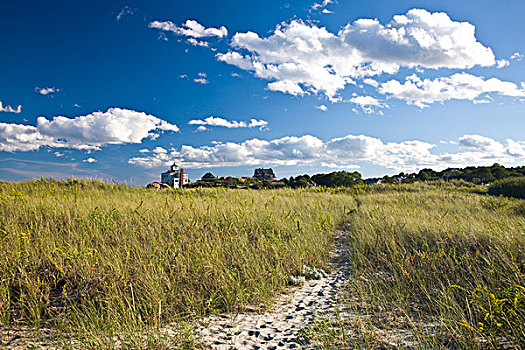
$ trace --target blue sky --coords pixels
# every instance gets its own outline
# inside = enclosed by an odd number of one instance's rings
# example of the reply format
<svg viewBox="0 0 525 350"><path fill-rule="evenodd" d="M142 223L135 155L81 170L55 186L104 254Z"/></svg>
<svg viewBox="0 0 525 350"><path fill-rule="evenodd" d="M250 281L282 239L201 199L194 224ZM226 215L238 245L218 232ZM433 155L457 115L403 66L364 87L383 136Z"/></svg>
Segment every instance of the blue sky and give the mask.
<svg viewBox="0 0 525 350"><path fill-rule="evenodd" d="M57 1L0 3L0 77L0 181L15 181L38 177L89 177L141 185L157 179L173 160L185 167L194 181L208 171L220 175L251 176L255 167L273 167L278 177L338 170L356 170L369 177L427 168L442 169L450 166L489 165L496 162L511 166L525 164L525 74L524 3L520 1L318 1L273 1L255 2L221 1L181 2L111 1L86 3Z"/></svg>

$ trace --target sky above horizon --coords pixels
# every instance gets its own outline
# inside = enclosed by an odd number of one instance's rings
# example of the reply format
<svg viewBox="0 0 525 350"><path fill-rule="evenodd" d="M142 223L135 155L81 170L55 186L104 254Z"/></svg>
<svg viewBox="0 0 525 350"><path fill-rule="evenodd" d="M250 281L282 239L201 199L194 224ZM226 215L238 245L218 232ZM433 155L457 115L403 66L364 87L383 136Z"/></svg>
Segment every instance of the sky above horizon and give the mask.
<svg viewBox="0 0 525 350"><path fill-rule="evenodd" d="M71 2L55 1L1 2L0 7L0 37L3 53L0 57L0 181L16 181L42 177L67 178L91 178L140 185L157 180L173 161L185 168L193 182L209 171L218 176L251 176L255 167L272 167L278 178L339 170L358 171L366 178L430 168L437 169L498 163L508 166L525 165L525 26L523 1L385 1L344 0L237 2L113 1Z"/></svg>

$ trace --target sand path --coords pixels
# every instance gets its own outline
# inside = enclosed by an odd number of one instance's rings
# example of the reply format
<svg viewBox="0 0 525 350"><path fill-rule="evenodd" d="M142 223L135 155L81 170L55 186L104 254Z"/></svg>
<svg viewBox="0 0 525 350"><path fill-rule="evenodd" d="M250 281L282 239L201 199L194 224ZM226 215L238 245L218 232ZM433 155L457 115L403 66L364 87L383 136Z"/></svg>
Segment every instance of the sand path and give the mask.
<svg viewBox="0 0 525 350"><path fill-rule="evenodd" d="M215 315L204 319L197 331L197 335L204 346L211 349L295 349L314 348L315 346L299 336L299 331L311 325L314 320L330 318L335 315L338 307L338 292L344 285L350 269L343 259L343 247L340 236L331 255L332 272L327 277L316 280L308 280L300 287L295 287L287 294L279 297L271 310L263 314L251 313L242 313L235 316L229 315Z"/></svg>

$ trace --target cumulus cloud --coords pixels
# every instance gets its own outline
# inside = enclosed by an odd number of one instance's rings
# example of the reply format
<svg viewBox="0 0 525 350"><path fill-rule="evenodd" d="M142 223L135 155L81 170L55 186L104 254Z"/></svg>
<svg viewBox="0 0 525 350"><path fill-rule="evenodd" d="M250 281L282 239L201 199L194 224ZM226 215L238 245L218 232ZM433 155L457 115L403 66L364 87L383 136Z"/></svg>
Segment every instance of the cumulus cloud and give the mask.
<svg viewBox="0 0 525 350"><path fill-rule="evenodd" d="M193 82L201 84L207 84L210 82L205 78L196 78L192 80L194 81Z"/></svg>
<svg viewBox="0 0 525 350"><path fill-rule="evenodd" d="M91 157L88 158L81 161L84 162L89 163L93 163L97 162L97 160Z"/></svg>
<svg viewBox="0 0 525 350"><path fill-rule="evenodd" d="M371 96L358 96L351 98L349 101L356 104L364 106L380 106L381 104L377 99Z"/></svg>
<svg viewBox="0 0 525 350"><path fill-rule="evenodd" d="M315 106L315 108L320 110L323 111L327 111L328 107L325 105L323 104L319 106Z"/></svg>
<svg viewBox="0 0 525 350"><path fill-rule="evenodd" d="M380 139L364 135L350 135L325 141L310 135L298 137L289 136L269 141L254 138L240 143L228 142L224 143L218 142L208 146L194 147L185 144L178 149L173 148L168 152L162 152L130 158L129 163L151 168L165 166L175 161L189 168L201 168L221 166L258 165L264 164L279 165L304 165L321 166L328 164L338 164L348 167L350 163L356 169L360 163L379 166L400 171L413 171L427 167L442 168L464 166L476 164L489 165L495 162L511 164L522 163L525 159L525 142L508 139L505 144L492 139L478 135L465 135L456 142L448 142L457 147L456 152L439 154L435 149L436 145L418 140L409 140L401 142L384 142Z"/></svg>
<svg viewBox="0 0 525 350"><path fill-rule="evenodd" d="M0 101L0 112L14 113L17 114L21 113L22 107L23 106L19 105L15 108L9 105L3 105L2 101Z"/></svg>
<svg viewBox="0 0 525 350"><path fill-rule="evenodd" d="M500 80L496 78L487 79L466 73L457 73L448 77L441 77L434 79L422 79L415 75L408 76L403 84L394 79L380 85L379 92L383 94L387 94L391 97L404 100L408 103L423 108L435 102L442 102L448 100L473 100L485 93L490 93L495 92L503 96L520 97L525 97L525 89L519 87L514 83Z"/></svg>
<svg viewBox="0 0 525 350"><path fill-rule="evenodd" d="M254 128L256 127L262 130L266 128L268 124L268 122L264 120L258 120L253 118L248 122L242 121L228 120L220 117L216 117L210 116L203 120L196 119L194 120L190 120L187 124L194 125L200 125L198 131L204 131L207 129L206 126L216 126L230 128Z"/></svg>
<svg viewBox="0 0 525 350"><path fill-rule="evenodd" d="M398 15L385 25L374 19L359 19L345 26L337 33L329 32L326 28L294 19L288 23L279 24L269 37L261 37L255 32L236 33L231 40L232 51L217 54L217 59L251 72L257 77L269 80L268 89L295 95L302 95L312 93L324 93L331 101L338 101L337 93L348 84L355 84L355 79L362 79L386 73L395 74L401 67L416 68L447 68L464 69L476 66L491 66L496 64L495 57L491 49L478 42L475 36L475 27L471 23L454 21L444 12L431 13L423 9L411 9L404 15Z"/></svg>
<svg viewBox="0 0 525 350"><path fill-rule="evenodd" d="M478 151L487 151L493 153L499 153L504 152L505 148L501 143L493 139L479 135L464 135L458 139L459 146L462 147Z"/></svg>
<svg viewBox="0 0 525 350"><path fill-rule="evenodd" d="M381 115L382 114L384 114L380 111L378 111L378 109L386 107L388 107L389 106L381 102L375 98L371 96L356 96L350 99L349 98L349 102L356 104L363 112L367 114L371 114L376 113L377 110Z"/></svg>
<svg viewBox="0 0 525 350"><path fill-rule="evenodd" d="M218 28L212 28L214 27L207 28L202 25L195 20L187 20L181 27L177 26L173 22L169 21L154 21L149 23L149 28L159 29L161 30L175 33L177 35L189 37L194 38L200 38L215 37L222 38L227 36L228 32L226 27L222 26Z"/></svg>
<svg viewBox="0 0 525 350"><path fill-rule="evenodd" d="M497 68L503 68L510 65L510 64L509 60L504 59L500 59L496 61L496 64Z"/></svg>
<svg viewBox="0 0 525 350"><path fill-rule="evenodd" d="M523 60L524 56L524 55L518 52L515 52L515 53L511 55L509 59L512 60L520 61Z"/></svg>
<svg viewBox="0 0 525 350"><path fill-rule="evenodd" d="M378 87L379 83L375 80L370 78L366 78L362 80L364 81L363 82L368 85L370 85L374 87Z"/></svg>
<svg viewBox="0 0 525 350"><path fill-rule="evenodd" d="M194 38L190 38L187 40L191 45L196 46L204 47L208 48L209 47L209 43L205 41L201 41Z"/></svg>
<svg viewBox="0 0 525 350"><path fill-rule="evenodd" d="M95 112L87 115L70 118L62 116L57 116L49 120L44 117L38 117L36 126L7 123L0 123L0 151L25 151L36 150L43 146L82 149L98 149L102 146L109 144L139 143L146 138L154 139L159 136L159 131L167 131L178 132L179 128L175 125L154 116L145 113L132 110L117 108L111 108L104 112Z"/></svg>
<svg viewBox="0 0 525 350"><path fill-rule="evenodd" d="M326 7L328 5L335 2L335 0L323 0L323 1L318 3L314 3L311 7L311 9L315 10Z"/></svg>
<svg viewBox="0 0 525 350"><path fill-rule="evenodd" d="M49 95L53 95L56 91L57 92L61 90L54 87L47 87L43 88L37 87L35 88L35 92L45 96Z"/></svg>
<svg viewBox="0 0 525 350"><path fill-rule="evenodd" d="M294 165L318 158L322 145L322 141L315 137L307 135L300 137L285 137L270 141L255 139L248 140L241 143L228 142L224 143L218 142L210 146L195 147L187 145L184 145L178 150L173 149L169 154L159 154L151 156L130 158L129 163L139 165L145 167L157 167L168 164L174 160L183 163L187 167L199 168L215 166L255 165L266 161L270 161L274 164L287 165Z"/></svg>

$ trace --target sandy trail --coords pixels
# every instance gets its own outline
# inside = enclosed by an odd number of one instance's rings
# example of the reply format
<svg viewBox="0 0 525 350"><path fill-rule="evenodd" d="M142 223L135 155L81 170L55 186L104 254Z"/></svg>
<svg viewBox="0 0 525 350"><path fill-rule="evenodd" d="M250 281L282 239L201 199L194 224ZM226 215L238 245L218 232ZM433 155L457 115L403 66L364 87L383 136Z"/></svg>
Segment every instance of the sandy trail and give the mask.
<svg viewBox="0 0 525 350"><path fill-rule="evenodd" d="M348 276L349 268L343 258L342 233L336 241L336 246L331 255L332 272L325 278L318 280L307 280L302 287L294 287L290 293L279 297L271 310L263 314L249 313L241 313L236 316L228 315L215 315L205 319L197 330L197 334L203 346L213 349L300 349L314 347L314 344L305 344L305 340L298 337L298 332L302 329L308 327L314 319L325 319L335 315L338 307L338 295Z"/></svg>

